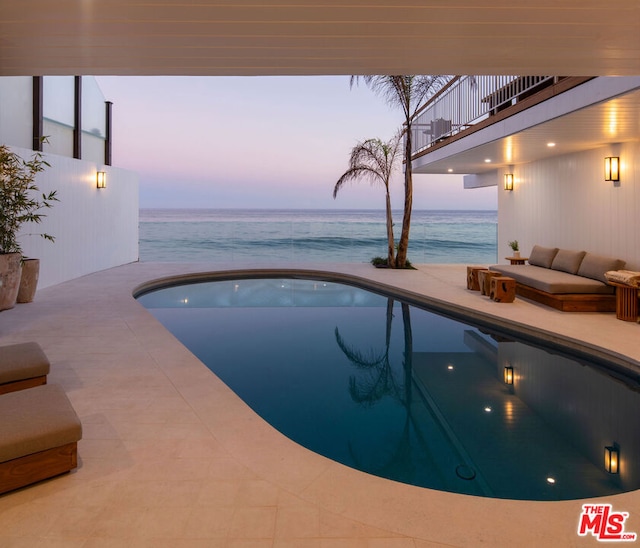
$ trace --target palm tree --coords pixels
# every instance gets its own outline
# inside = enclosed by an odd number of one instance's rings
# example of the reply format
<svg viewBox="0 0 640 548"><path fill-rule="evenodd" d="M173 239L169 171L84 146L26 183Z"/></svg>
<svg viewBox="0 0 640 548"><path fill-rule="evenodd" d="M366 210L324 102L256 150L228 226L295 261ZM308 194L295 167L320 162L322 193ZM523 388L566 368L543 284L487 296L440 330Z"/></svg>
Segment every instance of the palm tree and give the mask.
<svg viewBox="0 0 640 548"><path fill-rule="evenodd" d="M399 149L401 134L397 134L389 142L384 142L377 138L360 142L352 149L348 169L338 180L333 191L333 197L336 198L338 192L346 182L362 179L368 179L372 184L379 183L384 184L386 195L386 222L388 245L388 257L387 262L389 267L395 267L396 263L391 204L389 187L392 174L394 169L397 153Z"/></svg>
<svg viewBox="0 0 640 548"><path fill-rule="evenodd" d="M413 346L410 307L407 303L401 303L404 339L403 360L403 378L402 382L395 378L395 371L390 361L390 350L394 302L393 298L387 298L385 348L381 353L370 350L367 354L348 345L340 334L338 327L335 328L335 337L338 345L347 358L361 373L358 378L351 376L349 380L349 392L353 401L364 407L371 407L386 396L390 396L402 404L406 411L404 425L395 447L390 447L390 454L376 454L374 460L378 463L365 465L360 459L350 441L349 451L358 468L385 477L397 479L410 483L412 479L415 442L412 442L411 435L420 430L415 426L416 418L413 413L413 404L412 389L413 385L412 368Z"/></svg>
<svg viewBox="0 0 640 548"><path fill-rule="evenodd" d="M396 260L396 268L402 268L406 266L413 196L411 156L412 146L412 125L421 107L441 88L449 81L449 76L405 75L399 76L377 75L351 76L351 87L362 78L366 85L376 93L386 99L389 105L401 108L405 117L404 126L405 149L404 153L405 169L405 194L402 229Z"/></svg>
<svg viewBox="0 0 640 548"><path fill-rule="evenodd" d="M338 327L335 328L335 337L338 345L349 361L361 371L367 374L367 378L356 379L353 375L349 380L349 392L353 401L366 407L370 407L386 395L391 395L400 401L402 397L401 390L394 377L394 372L389 357L393 316L394 300L390 296L387 300L386 315L386 327L385 348L383 352L375 352L372 348L367 354L348 345L340 333Z"/></svg>

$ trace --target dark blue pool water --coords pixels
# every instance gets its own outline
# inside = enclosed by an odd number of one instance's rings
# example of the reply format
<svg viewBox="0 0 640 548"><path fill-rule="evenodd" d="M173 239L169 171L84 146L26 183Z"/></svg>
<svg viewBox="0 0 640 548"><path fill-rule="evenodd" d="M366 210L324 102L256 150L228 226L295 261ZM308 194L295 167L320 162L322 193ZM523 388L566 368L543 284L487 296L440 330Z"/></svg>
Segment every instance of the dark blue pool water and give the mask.
<svg viewBox="0 0 640 548"><path fill-rule="evenodd" d="M640 399L634 388L606 373L600 365L580 362L374 293L346 285L312 280L255 279L220 281L173 286L140 295L139 301L266 421L293 440L314 451L359 470L401 482L442 490L491 497L536 500L558 500L603 496L636 489L640 486L639 435ZM620 463L617 475L605 471L604 447L617 447ZM505 368L513 368L513 384L505 384Z"/></svg>

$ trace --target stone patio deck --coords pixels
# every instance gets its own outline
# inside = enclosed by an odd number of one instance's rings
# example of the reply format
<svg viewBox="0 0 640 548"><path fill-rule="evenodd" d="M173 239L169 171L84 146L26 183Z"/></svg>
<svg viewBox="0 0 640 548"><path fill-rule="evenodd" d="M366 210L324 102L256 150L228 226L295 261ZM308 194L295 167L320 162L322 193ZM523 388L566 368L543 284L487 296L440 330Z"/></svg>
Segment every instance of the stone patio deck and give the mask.
<svg viewBox="0 0 640 548"><path fill-rule="evenodd" d="M54 546L93 548L130 547L421 548L443 546L596 546L596 539L578 537L576 530L583 501L543 502L512 501L465 496L409 486L360 473L302 448L265 423L133 299L132 290L147 280L189 272L223 269L218 265L136 263L94 274L39 291L34 302L0 313L0 344L37 340L53 363L49 381L62 384L83 423L84 436L78 447L80 466L74 472L0 497L0 543L4 548ZM414 295L422 295L483 317L492 316L505 327L523 326L552 341L574 341L618 355L640 371L640 324L615 320L615 314L563 313L519 298L512 304L495 303L467 290L465 265L423 265L412 271L377 270L368 265L321 265L324 270L352 275ZM631 513L625 530L640 533L640 493L634 492L606 498L618 510Z"/></svg>

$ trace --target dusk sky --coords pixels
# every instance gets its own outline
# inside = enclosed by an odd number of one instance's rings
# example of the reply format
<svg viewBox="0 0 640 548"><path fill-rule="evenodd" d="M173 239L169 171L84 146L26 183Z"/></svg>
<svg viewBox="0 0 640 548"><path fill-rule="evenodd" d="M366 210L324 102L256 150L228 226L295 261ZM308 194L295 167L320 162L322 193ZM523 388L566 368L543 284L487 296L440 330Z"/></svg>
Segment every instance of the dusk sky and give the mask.
<svg viewBox="0 0 640 548"><path fill-rule="evenodd" d="M106 99L114 103L114 166L135 170L140 176L140 207L267 208L305 208L324 209L345 208L384 209L384 190L364 182L356 183L342 189L335 201L331 195L335 182L346 169L350 151L358 141L378 137L387 141L402 124L402 115L362 84L350 89L348 76L320 77L97 77ZM497 209L496 187L463 191L461 175L414 175L414 209ZM403 200L402 175L400 166L393 183L393 208L401 208Z"/></svg>

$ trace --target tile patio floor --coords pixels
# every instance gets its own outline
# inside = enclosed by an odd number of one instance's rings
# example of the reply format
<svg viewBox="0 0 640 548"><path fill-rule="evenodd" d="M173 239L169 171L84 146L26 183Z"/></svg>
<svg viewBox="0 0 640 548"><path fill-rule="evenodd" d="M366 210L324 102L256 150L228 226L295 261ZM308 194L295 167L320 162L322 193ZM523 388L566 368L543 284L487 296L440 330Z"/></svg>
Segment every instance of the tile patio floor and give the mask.
<svg viewBox="0 0 640 548"><path fill-rule="evenodd" d="M595 546L595 539L577 537L576 529L582 501L550 502L507 501L457 495L404 485L360 473L306 450L275 431L241 401L131 297L133 289L147 280L188 272L219 269L210 265L137 263L97 273L39 291L35 302L0 313L0 344L38 340L52 362L50 381L63 385L83 424L84 436L79 445L79 468L71 473L0 497L0 547L40 547L91 548L130 547L419 548L453 546ZM327 271L342 272L447 302L475 313L492 315L507 325L521 324L546 331L549 337L576 340L629 357L640 368L640 324L617 321L614 314L562 313L518 298L513 304L495 303L466 290L464 265L422 265L415 271L376 270L368 265L322 265ZM618 510L630 512L625 530L640 532L640 492L606 498Z"/></svg>

